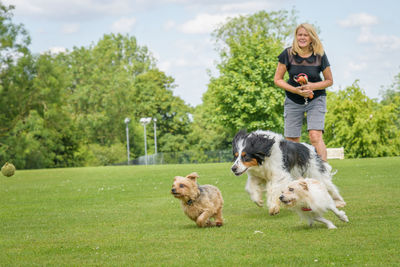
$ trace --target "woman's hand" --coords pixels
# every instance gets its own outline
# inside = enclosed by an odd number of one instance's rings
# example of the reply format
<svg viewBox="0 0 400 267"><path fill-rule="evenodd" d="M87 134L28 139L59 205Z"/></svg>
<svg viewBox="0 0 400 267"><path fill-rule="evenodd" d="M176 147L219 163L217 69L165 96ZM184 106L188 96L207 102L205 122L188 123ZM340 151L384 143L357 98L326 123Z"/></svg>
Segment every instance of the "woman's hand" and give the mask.
<svg viewBox="0 0 400 267"><path fill-rule="evenodd" d="M309 83L307 84L296 88L300 89L299 90L298 94L306 98L313 98L314 92L313 94L312 84Z"/></svg>
<svg viewBox="0 0 400 267"><path fill-rule="evenodd" d="M307 83L307 84L300 86L301 90L306 90L313 91L313 88L312 83Z"/></svg>

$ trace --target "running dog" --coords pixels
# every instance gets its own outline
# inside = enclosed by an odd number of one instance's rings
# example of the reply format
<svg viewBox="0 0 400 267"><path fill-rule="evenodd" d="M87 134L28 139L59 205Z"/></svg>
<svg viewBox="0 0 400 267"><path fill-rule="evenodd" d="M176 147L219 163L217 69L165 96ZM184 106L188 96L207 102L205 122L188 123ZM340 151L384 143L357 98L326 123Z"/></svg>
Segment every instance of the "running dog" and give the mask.
<svg viewBox="0 0 400 267"><path fill-rule="evenodd" d="M222 226L223 224L222 210L223 206L223 200L221 192L217 187L210 185L198 185L197 180L198 174L194 172L185 177L177 176L175 177L171 192L174 197L180 199L183 210L186 215L196 223L198 227ZM214 218L214 221L209 219Z"/></svg>
<svg viewBox="0 0 400 267"><path fill-rule="evenodd" d="M329 220L323 217L323 214L330 210L341 220L345 222L349 221L344 211L341 211L336 208L333 199L329 194L324 184L317 180L309 178L305 179L301 178L291 182L282 193L282 194L279 198L281 202L297 213L302 218L308 221L309 225L312 226L315 220L316 221L323 223L330 229L336 229L336 226Z"/></svg>
<svg viewBox="0 0 400 267"><path fill-rule="evenodd" d="M302 177L312 177L319 180L324 183L329 193L332 197L337 207L343 207L346 205L337 188L332 182L332 167L326 162L321 159L313 146L303 143L297 143L286 140L282 135L269 131L263 131L259 130L254 132L248 133L244 129L237 133L232 142L233 153L234 157L234 163L230 170L238 177L247 171L248 178L245 189L249 193L251 200L259 206L263 206L263 193L266 192L266 197L270 215L274 215L280 213L280 204L279 197L283 189L293 180Z"/></svg>

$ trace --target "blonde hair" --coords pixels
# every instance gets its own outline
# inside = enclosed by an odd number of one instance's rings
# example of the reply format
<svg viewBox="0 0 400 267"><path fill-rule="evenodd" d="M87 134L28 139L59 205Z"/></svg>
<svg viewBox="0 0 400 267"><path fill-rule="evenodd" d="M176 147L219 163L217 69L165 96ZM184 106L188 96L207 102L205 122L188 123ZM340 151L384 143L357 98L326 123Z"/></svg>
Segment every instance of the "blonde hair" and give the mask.
<svg viewBox="0 0 400 267"><path fill-rule="evenodd" d="M321 42L316 32L316 31L312 25L307 23L303 23L299 25L298 25L294 33L294 37L292 47L292 54L298 54L302 51L298 44L297 37L298 30L301 28L304 28L310 36L311 40L310 48L314 55L319 55L323 56L324 52L324 50Z"/></svg>

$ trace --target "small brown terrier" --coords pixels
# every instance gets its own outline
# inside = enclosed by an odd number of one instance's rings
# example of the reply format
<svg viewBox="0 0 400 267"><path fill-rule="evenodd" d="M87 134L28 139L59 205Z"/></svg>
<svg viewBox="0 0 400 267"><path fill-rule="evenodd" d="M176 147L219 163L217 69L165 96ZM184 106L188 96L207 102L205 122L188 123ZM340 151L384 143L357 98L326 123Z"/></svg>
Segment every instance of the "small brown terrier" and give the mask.
<svg viewBox="0 0 400 267"><path fill-rule="evenodd" d="M223 224L222 210L223 206L223 199L221 193L217 187L210 185L198 185L197 180L198 174L194 172L185 177L175 176L171 192L175 198L177 198L181 200L183 210L188 217L194 221L195 221L198 227L222 226ZM209 220L214 217L214 221Z"/></svg>

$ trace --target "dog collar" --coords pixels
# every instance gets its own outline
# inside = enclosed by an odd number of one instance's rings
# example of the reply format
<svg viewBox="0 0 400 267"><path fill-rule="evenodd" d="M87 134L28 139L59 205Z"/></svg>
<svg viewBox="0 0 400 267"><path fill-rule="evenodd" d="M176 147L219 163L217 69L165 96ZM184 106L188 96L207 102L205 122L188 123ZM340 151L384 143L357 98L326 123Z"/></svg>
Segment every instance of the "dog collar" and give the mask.
<svg viewBox="0 0 400 267"><path fill-rule="evenodd" d="M185 203L190 206L193 205L194 201L195 200L190 199ZM203 192L203 189L200 185L199 188L199 192L200 190L199 195Z"/></svg>
<svg viewBox="0 0 400 267"><path fill-rule="evenodd" d="M313 209L304 207L300 209L302 209L302 211L313 211L311 210Z"/></svg>
<svg viewBox="0 0 400 267"><path fill-rule="evenodd" d="M199 197L203 191L203 188L199 185L198 184L199 193L196 198L197 199L191 200L193 199L190 199L185 203L190 206L193 205L194 201L196 201Z"/></svg>

